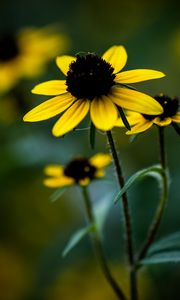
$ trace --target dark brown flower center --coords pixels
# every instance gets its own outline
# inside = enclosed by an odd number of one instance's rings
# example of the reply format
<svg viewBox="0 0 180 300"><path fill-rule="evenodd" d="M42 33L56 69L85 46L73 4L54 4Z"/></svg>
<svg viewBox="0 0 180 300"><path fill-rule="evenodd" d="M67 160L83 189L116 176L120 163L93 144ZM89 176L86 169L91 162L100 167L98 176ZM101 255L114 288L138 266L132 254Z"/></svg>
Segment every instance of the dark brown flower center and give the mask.
<svg viewBox="0 0 180 300"><path fill-rule="evenodd" d="M162 107L163 107L164 111L162 114L158 115L153 115L143 114L144 118L146 118L148 120L152 120L156 117L160 117L161 119L162 120L166 118L175 116L178 111L179 105L179 99L177 98L172 99L169 97L165 95L159 95L154 97L159 103Z"/></svg>
<svg viewBox="0 0 180 300"><path fill-rule="evenodd" d="M71 177L76 181L74 182L79 183L79 181L83 179L88 178L91 180L94 179L96 170L97 170L96 167L92 166L89 162L88 159L79 157L73 160L68 164L64 170L64 174L69 177Z"/></svg>
<svg viewBox="0 0 180 300"><path fill-rule="evenodd" d="M95 97L99 97L104 95L108 95L111 88L114 84L115 75L113 74L114 68L102 58L94 54L89 53L83 56L81 55L77 55L77 60L71 63L70 67L68 72L66 81L67 89L70 93L78 99L86 99L93 100Z"/></svg>
<svg viewBox="0 0 180 300"><path fill-rule="evenodd" d="M12 34L9 34L5 35L1 35L0 38L0 62L7 62L13 59L19 54L19 50L17 42L15 36L11 35Z"/></svg>

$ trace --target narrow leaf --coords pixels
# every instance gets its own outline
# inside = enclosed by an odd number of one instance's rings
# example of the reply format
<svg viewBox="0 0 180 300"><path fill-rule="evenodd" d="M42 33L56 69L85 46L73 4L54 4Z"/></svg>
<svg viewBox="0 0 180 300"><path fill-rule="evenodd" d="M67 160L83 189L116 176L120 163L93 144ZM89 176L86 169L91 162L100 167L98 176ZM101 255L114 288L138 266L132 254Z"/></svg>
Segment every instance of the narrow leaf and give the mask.
<svg viewBox="0 0 180 300"><path fill-rule="evenodd" d="M125 126L128 130L131 130L131 127L124 112L122 108L118 106L118 110L120 114L122 120Z"/></svg>
<svg viewBox="0 0 180 300"><path fill-rule="evenodd" d="M132 143L135 142L138 136L138 134L135 134L131 135L129 140L131 144Z"/></svg>
<svg viewBox="0 0 180 300"><path fill-rule="evenodd" d="M177 123L173 122L172 121L172 125L178 135L180 135L180 128Z"/></svg>
<svg viewBox="0 0 180 300"><path fill-rule="evenodd" d="M180 249L179 251L175 251L173 250L171 251L166 251L154 254L154 255L147 257L139 262L141 263L139 264L151 264L168 263L175 263L180 262Z"/></svg>
<svg viewBox="0 0 180 300"><path fill-rule="evenodd" d="M67 189L67 187L62 187L58 189L50 196L51 203L52 202L54 202L58 200L64 193Z"/></svg>
<svg viewBox="0 0 180 300"><path fill-rule="evenodd" d="M176 232L176 233L171 234L166 237L161 239L153 244L150 248L148 252L148 255L151 255L155 253L161 252L167 250L180 250L180 232Z"/></svg>
<svg viewBox="0 0 180 300"><path fill-rule="evenodd" d="M63 258L64 257L79 243L88 233L92 232L95 228L94 224L91 224L91 225L84 228L80 229L72 235L72 236L65 247L62 253Z"/></svg>
<svg viewBox="0 0 180 300"><path fill-rule="evenodd" d="M124 84L120 83L119 85L123 87L128 88L128 89L137 91L137 89L132 86L128 84Z"/></svg>
<svg viewBox="0 0 180 300"><path fill-rule="evenodd" d="M116 202L119 201L122 196L132 185L141 180L145 177L148 176L155 177L161 184L161 182L163 178L163 170L160 165L155 165L139 171L132 175L127 181L123 187L118 193L115 197L114 202L114 203L118 203Z"/></svg>
<svg viewBox="0 0 180 300"><path fill-rule="evenodd" d="M91 148L94 149L95 145L95 141L96 129L93 123L91 121L90 130L90 134L89 135Z"/></svg>

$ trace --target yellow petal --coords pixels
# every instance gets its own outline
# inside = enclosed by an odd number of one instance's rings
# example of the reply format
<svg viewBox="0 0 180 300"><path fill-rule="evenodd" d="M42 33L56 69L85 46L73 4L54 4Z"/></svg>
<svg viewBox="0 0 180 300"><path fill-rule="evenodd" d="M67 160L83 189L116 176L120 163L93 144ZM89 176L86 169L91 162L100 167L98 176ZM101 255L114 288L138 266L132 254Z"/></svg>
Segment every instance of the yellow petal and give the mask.
<svg viewBox="0 0 180 300"><path fill-rule="evenodd" d="M169 119L169 117L162 120L161 119L160 117L156 117L153 121L153 123L159 126L166 126L172 123L170 122L172 121L170 117Z"/></svg>
<svg viewBox="0 0 180 300"><path fill-rule="evenodd" d="M73 178L68 177L64 176L59 176L61 177L50 178L44 179L43 184L48 187L54 188L66 186L73 185L75 183Z"/></svg>
<svg viewBox="0 0 180 300"><path fill-rule="evenodd" d="M23 120L27 122L33 122L45 120L55 116L61 113L62 112L72 104L74 100L74 99L69 92L65 94L61 95L48 100L42 103L30 111L24 116Z"/></svg>
<svg viewBox="0 0 180 300"><path fill-rule="evenodd" d="M137 69L135 70L125 71L118 74L116 74L115 82L120 83L127 84L140 82L148 80L156 79L161 78L165 76L165 74L159 71L146 69Z"/></svg>
<svg viewBox="0 0 180 300"><path fill-rule="evenodd" d="M177 113L176 114L176 115L172 117L171 118L173 122L175 122L180 123L180 112L179 112Z"/></svg>
<svg viewBox="0 0 180 300"><path fill-rule="evenodd" d="M70 64L74 61L76 61L76 57L65 55L64 56L60 56L56 58L56 63L57 65L64 75L67 75L67 73L69 69Z"/></svg>
<svg viewBox="0 0 180 300"><path fill-rule="evenodd" d="M67 82L64 80L51 80L49 81L48 81L41 83L37 85L32 89L32 93L36 94L45 95L59 95L67 92L67 87L65 83Z"/></svg>
<svg viewBox="0 0 180 300"><path fill-rule="evenodd" d="M58 177L62 175L63 173L64 168L62 166L58 165L49 165L45 167L44 172L47 176Z"/></svg>
<svg viewBox="0 0 180 300"><path fill-rule="evenodd" d="M145 120L142 122L137 124L131 128L131 130L126 132L127 135L130 135L140 133L150 128L153 124L153 122L151 121Z"/></svg>
<svg viewBox="0 0 180 300"><path fill-rule="evenodd" d="M110 99L108 97L104 96L100 98L96 98L92 101L90 109L90 113L92 121L97 128L105 131L110 130L114 127L115 124L118 117L118 114L117 109Z"/></svg>
<svg viewBox="0 0 180 300"><path fill-rule="evenodd" d="M102 168L110 164L112 160L112 158L110 154L98 153L96 154L89 159L90 164L96 167L97 168Z"/></svg>
<svg viewBox="0 0 180 300"><path fill-rule="evenodd" d="M114 73L116 73L120 71L125 65L127 61L127 54L125 48L122 46L113 46L107 50L103 55L102 58L112 65L114 69Z"/></svg>
<svg viewBox="0 0 180 300"><path fill-rule="evenodd" d="M162 114L163 110L162 106L153 98L143 93L129 89L124 88L120 88L115 86L111 88L112 93L111 100L116 104L121 107L127 109L137 112L152 115Z"/></svg>
<svg viewBox="0 0 180 300"><path fill-rule="evenodd" d="M90 105L88 100L78 100L69 108L55 124L52 131L54 136L58 137L63 135L75 128L84 118L87 115L89 108Z"/></svg>

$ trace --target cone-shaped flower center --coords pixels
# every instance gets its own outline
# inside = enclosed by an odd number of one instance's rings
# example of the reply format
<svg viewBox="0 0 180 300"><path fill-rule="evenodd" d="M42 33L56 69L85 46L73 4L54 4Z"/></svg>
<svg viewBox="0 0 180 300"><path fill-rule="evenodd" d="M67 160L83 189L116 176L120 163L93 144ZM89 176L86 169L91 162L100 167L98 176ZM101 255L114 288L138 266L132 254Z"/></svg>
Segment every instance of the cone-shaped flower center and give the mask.
<svg viewBox="0 0 180 300"><path fill-rule="evenodd" d="M81 157L73 160L68 164L64 170L64 174L69 177L72 177L76 182L77 183L81 180L87 178L88 178L91 180L94 178L96 170L96 167L92 166L86 158L81 158Z"/></svg>
<svg viewBox="0 0 180 300"><path fill-rule="evenodd" d="M145 114L142 115L148 120L152 120L156 117L158 116L159 117L163 120L163 119L174 116L178 111L179 103L179 99L177 98L172 99L169 97L165 95L159 95L154 97L160 104L163 107L164 111L162 114L154 116Z"/></svg>
<svg viewBox="0 0 180 300"><path fill-rule="evenodd" d="M4 35L0 36L0 62L7 62L11 60L16 57L19 53L19 51L18 47L17 42L14 36L10 34L6 35Z"/></svg>
<svg viewBox="0 0 180 300"><path fill-rule="evenodd" d="M68 72L66 81L67 89L72 95L79 99L87 99L92 100L96 97L100 97L109 93L110 89L114 84L115 75L113 74L114 68L108 63L105 60L94 54L89 53L83 56L77 55L77 60L71 63L70 67Z"/></svg>

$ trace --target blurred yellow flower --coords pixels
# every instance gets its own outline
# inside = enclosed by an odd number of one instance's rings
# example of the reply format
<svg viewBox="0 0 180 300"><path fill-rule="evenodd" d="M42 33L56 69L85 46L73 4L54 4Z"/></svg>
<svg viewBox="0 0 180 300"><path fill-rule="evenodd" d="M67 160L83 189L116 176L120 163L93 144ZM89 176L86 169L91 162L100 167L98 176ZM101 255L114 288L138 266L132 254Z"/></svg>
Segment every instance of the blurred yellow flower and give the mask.
<svg viewBox="0 0 180 300"><path fill-rule="evenodd" d="M48 26L43 28L25 28L20 30L17 34L9 33L5 33L0 36L0 93L5 92L12 88L22 78L31 78L36 77L41 74L44 70L46 63L55 56L67 48L68 40L66 36L58 33L57 28Z"/></svg>
<svg viewBox="0 0 180 300"><path fill-rule="evenodd" d="M49 177L44 180L44 185L54 188L73 185L78 184L84 186L88 185L93 179L97 179L103 177L105 174L104 168L111 163L111 156L108 154L99 153L88 159L84 157L78 157L69 162L65 167L60 165L48 165L45 169L45 174Z"/></svg>
<svg viewBox="0 0 180 300"><path fill-rule="evenodd" d="M128 120L131 125L135 125L131 128L131 130L126 132L127 135L135 134L146 131L148 129L154 124L158 125L159 126L167 126L171 124L178 123L180 123L179 98L175 98L171 99L170 97L163 94L159 95L154 97L159 104L161 105L164 110L165 111L161 114L155 115L154 116L146 114L142 114L133 112L128 112L127 117ZM118 126L124 126L120 120Z"/></svg>
<svg viewBox="0 0 180 300"><path fill-rule="evenodd" d="M56 96L46 101L33 109L24 116L24 121L33 122L45 120L51 118L64 112L61 118L55 124L52 131L54 136L62 136L76 127L86 116L89 111L91 119L97 129L106 131L111 130L115 125L118 118L118 111L117 106L139 112L144 113L147 111L150 115L162 113L162 107L152 97L134 90L127 88L126 84L139 82L147 80L160 78L165 76L163 73L155 70L142 69L120 72L126 64L127 58L126 49L122 46L112 46L103 54L102 58L93 53L79 54L75 57L65 55L56 58L57 67L66 75L66 80L52 80L37 85L32 91L32 93L52 96Z"/></svg>

